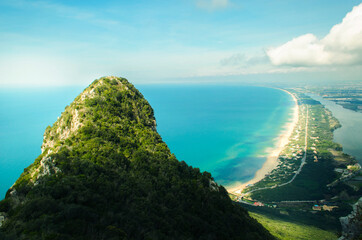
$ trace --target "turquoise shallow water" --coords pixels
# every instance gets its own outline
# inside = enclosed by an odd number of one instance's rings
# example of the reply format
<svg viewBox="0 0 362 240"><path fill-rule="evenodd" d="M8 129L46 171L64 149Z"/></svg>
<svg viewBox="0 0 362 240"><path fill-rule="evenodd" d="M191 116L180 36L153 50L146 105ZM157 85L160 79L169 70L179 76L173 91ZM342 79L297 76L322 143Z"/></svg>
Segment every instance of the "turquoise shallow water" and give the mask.
<svg viewBox="0 0 362 240"><path fill-rule="evenodd" d="M4 197L7 190L16 180L27 166L29 166L41 152L41 146L44 132L47 126L53 124L64 109L66 105L71 103L76 96L82 91L82 88L77 88L73 88L22 89L0 89L0 200Z"/></svg>
<svg viewBox="0 0 362 240"><path fill-rule="evenodd" d="M286 122L291 116L294 103L290 95L277 89L258 87L234 86L138 86L155 110L155 114L158 125L157 129L176 157L201 170L202 171L210 171L219 184L229 185L237 181L245 181L250 180L265 161L265 150L274 146L276 137L280 134Z"/></svg>
<svg viewBox="0 0 362 240"><path fill-rule="evenodd" d="M265 149L274 146L276 138L291 115L294 103L291 97L286 93L276 89L257 87L235 86L192 86L138 85L139 89L154 108L159 132L177 158L203 171L209 171L219 183L226 185L231 184L236 181L246 181L252 178L255 172L261 167L265 160ZM60 88L28 90L10 89L0 89L0 199L4 197L7 190L20 175L27 166L31 164L40 153L40 148L45 128L53 123L68 104L81 92L82 88Z"/></svg>

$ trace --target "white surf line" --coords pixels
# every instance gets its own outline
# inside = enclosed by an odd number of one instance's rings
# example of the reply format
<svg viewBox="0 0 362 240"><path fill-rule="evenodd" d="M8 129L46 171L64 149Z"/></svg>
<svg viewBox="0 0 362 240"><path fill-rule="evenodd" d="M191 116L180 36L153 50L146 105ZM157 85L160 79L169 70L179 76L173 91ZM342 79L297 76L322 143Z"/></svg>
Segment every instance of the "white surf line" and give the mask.
<svg viewBox="0 0 362 240"><path fill-rule="evenodd" d="M279 185L275 185L271 187L266 187L255 189L246 193L242 194L242 196L244 196L253 192L261 190L270 189L278 187L284 186L293 182L296 177L301 171L303 167L306 163L307 152L308 134L309 110L308 106L306 106L306 116L305 135L305 149L304 155L302 159L301 164L299 167L299 168L295 174L292 178L292 179L285 183L283 183Z"/></svg>
<svg viewBox="0 0 362 240"><path fill-rule="evenodd" d="M279 162L278 158L281 153L285 148L288 144L296 126L297 126L299 117L299 106L298 101L295 95L284 89L274 88L275 89L283 91L289 94L292 98L295 104L293 108L293 117L283 126L284 130L279 134L277 142L274 147L270 148L273 150L268 151L268 155L265 162L260 169L255 172L254 177L250 180L246 182L242 183L239 182L233 186L227 187L227 191L234 194L239 195L248 184L253 184L263 179L269 173L273 170L277 168Z"/></svg>
<svg viewBox="0 0 362 240"><path fill-rule="evenodd" d="M293 182L296 177L301 171L303 167L306 163L307 149L308 127L308 120L309 110L307 105L306 123L305 130L305 144L304 155L302 159L301 164L299 167L299 168L295 174L292 179L285 183L276 186L278 186L278 187L286 185L292 182Z"/></svg>

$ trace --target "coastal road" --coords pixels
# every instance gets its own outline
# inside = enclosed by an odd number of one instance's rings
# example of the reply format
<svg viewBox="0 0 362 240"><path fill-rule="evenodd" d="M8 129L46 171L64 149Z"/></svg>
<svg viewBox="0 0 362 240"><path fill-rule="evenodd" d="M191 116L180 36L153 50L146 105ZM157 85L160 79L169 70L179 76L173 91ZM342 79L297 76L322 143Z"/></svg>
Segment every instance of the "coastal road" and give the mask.
<svg viewBox="0 0 362 240"><path fill-rule="evenodd" d="M278 187L284 186L293 182L296 177L301 171L303 167L306 163L308 138L308 132L309 114L309 109L307 105L306 108L306 115L305 134L305 145L303 159L302 157L301 163L298 169L292 178L287 182L277 185L271 186L273 187L268 187L258 188L241 195L243 196L256 191L268 189L272 189Z"/></svg>
<svg viewBox="0 0 362 240"><path fill-rule="evenodd" d="M297 171L293 177L292 178L292 179L285 183L278 185L278 187L286 185L292 182L293 182L296 177L301 171L303 167L306 163L307 152L308 136L308 124L309 110L307 105L306 110L306 117L305 134L305 142L304 155L301 161L301 163Z"/></svg>

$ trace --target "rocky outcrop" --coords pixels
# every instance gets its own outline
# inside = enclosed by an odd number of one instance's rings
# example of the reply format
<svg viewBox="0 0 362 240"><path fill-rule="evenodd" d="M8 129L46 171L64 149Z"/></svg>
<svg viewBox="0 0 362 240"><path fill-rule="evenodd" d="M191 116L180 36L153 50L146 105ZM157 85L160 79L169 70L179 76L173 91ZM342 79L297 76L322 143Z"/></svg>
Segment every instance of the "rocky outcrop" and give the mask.
<svg viewBox="0 0 362 240"><path fill-rule="evenodd" d="M5 212L6 216L1 217L0 239L18 240L45 239L214 239L275 239L269 232L248 215L247 211L232 202L226 190L215 182L210 173L203 172L177 160L157 132L153 109L139 91L124 78L105 77L95 81L78 96L64 111L55 123L46 129L41 154L23 173L13 186L8 191L4 200L0 202L0 211Z"/></svg>
<svg viewBox="0 0 362 240"><path fill-rule="evenodd" d="M5 213L0 212L0 228L5 220Z"/></svg>
<svg viewBox="0 0 362 240"><path fill-rule="evenodd" d="M353 210L349 215L345 217L341 217L340 220L342 227L342 236L338 239L341 240L356 240L361 239L362 235L362 196L353 206Z"/></svg>

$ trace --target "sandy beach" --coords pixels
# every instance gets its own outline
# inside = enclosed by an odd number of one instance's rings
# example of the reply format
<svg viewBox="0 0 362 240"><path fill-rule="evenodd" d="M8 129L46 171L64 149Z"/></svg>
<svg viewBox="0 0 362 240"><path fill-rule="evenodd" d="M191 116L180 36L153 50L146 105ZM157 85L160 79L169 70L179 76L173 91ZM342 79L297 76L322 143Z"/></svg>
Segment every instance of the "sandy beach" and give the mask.
<svg viewBox="0 0 362 240"><path fill-rule="evenodd" d="M295 107L293 109L293 114L292 118L288 121L284 127L282 132L278 138L277 137L277 142L275 146L268 151L267 155L267 160L263 165L261 169L260 169L255 173L254 178L247 182L241 183L243 182L235 183L233 186L227 187L228 192L235 194L240 194L243 189L249 184L253 184L259 181L264 178L266 174L267 174L277 167L278 163L278 157L281 152L289 141L290 136L291 136L296 125L298 121L299 113L299 109L296 97L291 93L283 89L279 89L291 95L295 103Z"/></svg>

